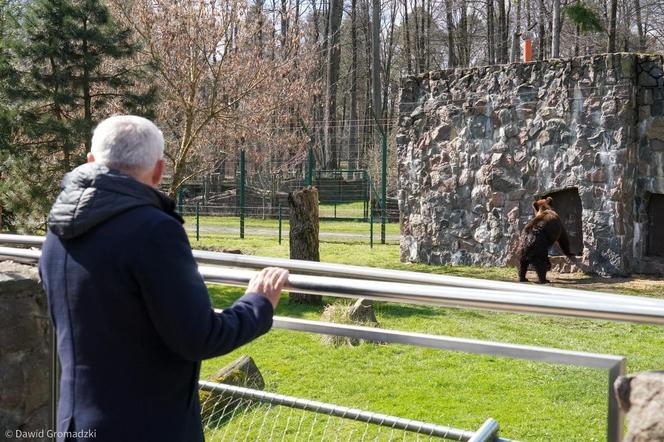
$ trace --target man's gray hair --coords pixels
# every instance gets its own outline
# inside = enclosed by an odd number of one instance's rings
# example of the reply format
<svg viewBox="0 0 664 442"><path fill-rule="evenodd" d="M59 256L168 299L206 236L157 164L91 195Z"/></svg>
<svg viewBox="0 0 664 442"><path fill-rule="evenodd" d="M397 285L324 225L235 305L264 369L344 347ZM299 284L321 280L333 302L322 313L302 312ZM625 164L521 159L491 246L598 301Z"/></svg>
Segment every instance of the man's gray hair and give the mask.
<svg viewBox="0 0 664 442"><path fill-rule="evenodd" d="M164 145L163 134L156 125L149 120L138 116L128 115L121 115L108 118L99 123L94 131L91 144L91 152L97 162L113 169L117 169L126 172L141 172L154 167L158 160L163 159Z"/></svg>

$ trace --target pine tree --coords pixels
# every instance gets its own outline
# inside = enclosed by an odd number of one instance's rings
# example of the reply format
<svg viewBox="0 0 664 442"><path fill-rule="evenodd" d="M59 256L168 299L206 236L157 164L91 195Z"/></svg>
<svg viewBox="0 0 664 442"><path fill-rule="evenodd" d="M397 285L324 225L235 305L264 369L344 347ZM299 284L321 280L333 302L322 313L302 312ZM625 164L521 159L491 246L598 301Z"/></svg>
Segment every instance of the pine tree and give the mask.
<svg viewBox="0 0 664 442"><path fill-rule="evenodd" d="M48 208L63 174L82 163L89 148L92 130L99 121L113 113L126 112L152 117L150 108L156 96L155 89L142 87L148 68L136 66L133 60L137 48L132 41L130 31L118 26L101 0L34 0L22 17L22 34L16 49L17 66L21 79L19 87L15 90L12 98L19 108L18 120L21 130L21 158L13 158L16 169L13 179L25 177L24 186L31 198L24 198L31 203L30 211L44 213Z"/></svg>

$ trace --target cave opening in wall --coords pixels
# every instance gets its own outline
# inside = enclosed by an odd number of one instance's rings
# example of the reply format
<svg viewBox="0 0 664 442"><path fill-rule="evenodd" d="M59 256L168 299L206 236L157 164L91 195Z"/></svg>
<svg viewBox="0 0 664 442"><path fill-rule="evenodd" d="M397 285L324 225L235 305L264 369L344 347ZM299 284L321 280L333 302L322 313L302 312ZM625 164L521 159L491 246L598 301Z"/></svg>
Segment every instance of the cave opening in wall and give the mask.
<svg viewBox="0 0 664 442"><path fill-rule="evenodd" d="M647 212L648 216L647 243L647 256L660 257L664 258L664 194L652 194L649 200Z"/></svg>
<svg viewBox="0 0 664 442"><path fill-rule="evenodd" d="M546 194L544 197L553 197L552 207L558 214L569 236L570 250L576 256L582 255L583 251L582 209L582 205L578 190L577 188L571 188ZM554 253L563 253L558 249L554 248Z"/></svg>

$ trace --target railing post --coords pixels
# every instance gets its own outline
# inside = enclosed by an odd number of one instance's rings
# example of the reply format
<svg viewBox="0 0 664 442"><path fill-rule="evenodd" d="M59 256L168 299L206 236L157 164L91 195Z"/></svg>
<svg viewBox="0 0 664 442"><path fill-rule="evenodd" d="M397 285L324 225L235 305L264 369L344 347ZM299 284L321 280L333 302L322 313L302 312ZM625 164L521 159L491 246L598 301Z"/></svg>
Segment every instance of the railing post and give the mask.
<svg viewBox="0 0 664 442"><path fill-rule="evenodd" d="M197 202L196 205L196 240L200 242L200 203Z"/></svg>
<svg viewBox="0 0 664 442"><path fill-rule="evenodd" d="M281 204L279 204L278 211L278 244L281 245L282 241L282 208Z"/></svg>
<svg viewBox="0 0 664 442"><path fill-rule="evenodd" d="M245 178L245 152L243 148L240 152L240 180L239 187L240 221L240 239L244 239L245 227Z"/></svg>
<svg viewBox="0 0 664 442"><path fill-rule="evenodd" d="M619 442L623 440L624 422L624 412L620 409L614 390L614 385L617 378L625 374L625 360L623 359L609 370L608 381L608 406L607 429L607 442Z"/></svg>
<svg viewBox="0 0 664 442"><path fill-rule="evenodd" d="M487 442L494 441L497 436L499 428L498 422L493 419L487 419L483 424L467 442Z"/></svg>

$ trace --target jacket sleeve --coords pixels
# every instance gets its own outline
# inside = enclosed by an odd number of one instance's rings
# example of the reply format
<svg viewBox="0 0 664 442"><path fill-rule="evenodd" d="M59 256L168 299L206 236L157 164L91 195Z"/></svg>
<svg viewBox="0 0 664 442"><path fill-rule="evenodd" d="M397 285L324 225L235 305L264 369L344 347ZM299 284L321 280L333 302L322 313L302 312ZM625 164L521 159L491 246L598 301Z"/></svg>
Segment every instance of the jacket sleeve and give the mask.
<svg viewBox="0 0 664 442"><path fill-rule="evenodd" d="M197 361L227 353L267 332L272 327L273 307L269 300L260 294L246 294L221 313L214 313L207 289L197 267L184 229L175 219L162 219L150 226L144 237L134 267L134 273L149 316L157 331L168 347L185 359Z"/></svg>

